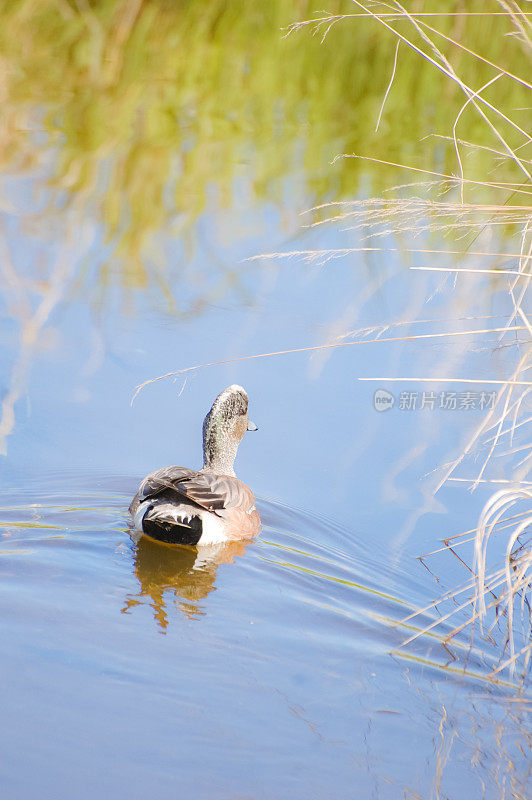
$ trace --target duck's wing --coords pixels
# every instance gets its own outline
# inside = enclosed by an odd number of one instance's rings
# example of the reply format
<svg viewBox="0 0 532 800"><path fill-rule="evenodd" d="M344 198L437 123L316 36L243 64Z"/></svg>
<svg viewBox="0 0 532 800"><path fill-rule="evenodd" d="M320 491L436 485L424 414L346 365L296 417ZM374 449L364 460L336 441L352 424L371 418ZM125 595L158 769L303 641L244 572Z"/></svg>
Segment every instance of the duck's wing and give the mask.
<svg viewBox="0 0 532 800"><path fill-rule="evenodd" d="M129 509L133 515L140 504L146 500L157 497L164 492L173 492L181 494L178 489L180 482L198 473L188 468L177 466L169 466L160 469L150 474L142 481Z"/></svg>
<svg viewBox="0 0 532 800"><path fill-rule="evenodd" d="M254 507L255 499L252 491L245 484L235 477L205 473L200 472L179 484L186 492L186 497L207 510L223 515L224 510L237 508L246 511Z"/></svg>
<svg viewBox="0 0 532 800"><path fill-rule="evenodd" d="M134 514L140 503L163 494L168 499L173 499L177 502L191 502L209 511L223 515L224 509L237 508L247 511L254 507L255 500L251 489L235 477L201 472L178 466L172 466L163 468L147 476L141 484L139 490L130 507L130 512Z"/></svg>

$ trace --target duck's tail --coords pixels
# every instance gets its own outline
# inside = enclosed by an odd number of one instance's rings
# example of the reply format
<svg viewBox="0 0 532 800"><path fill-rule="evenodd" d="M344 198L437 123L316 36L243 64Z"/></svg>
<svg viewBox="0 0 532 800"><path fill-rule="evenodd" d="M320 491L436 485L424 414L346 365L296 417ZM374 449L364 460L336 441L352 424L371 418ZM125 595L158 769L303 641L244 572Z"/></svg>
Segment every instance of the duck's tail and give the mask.
<svg viewBox="0 0 532 800"><path fill-rule="evenodd" d="M190 545L197 545L203 533L203 519L196 508L183 506L177 507L172 503L147 500L139 505L134 515L133 522L135 530L141 531L153 538L163 542Z"/></svg>

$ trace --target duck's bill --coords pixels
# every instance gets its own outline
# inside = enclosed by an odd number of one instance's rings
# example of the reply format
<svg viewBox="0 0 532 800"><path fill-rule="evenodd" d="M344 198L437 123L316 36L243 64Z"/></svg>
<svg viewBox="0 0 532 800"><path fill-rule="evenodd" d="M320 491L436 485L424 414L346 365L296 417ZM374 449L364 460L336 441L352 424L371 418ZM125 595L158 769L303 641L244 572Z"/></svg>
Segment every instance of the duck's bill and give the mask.
<svg viewBox="0 0 532 800"><path fill-rule="evenodd" d="M247 431L257 431L258 429L258 427L250 420L249 419L248 424Z"/></svg>

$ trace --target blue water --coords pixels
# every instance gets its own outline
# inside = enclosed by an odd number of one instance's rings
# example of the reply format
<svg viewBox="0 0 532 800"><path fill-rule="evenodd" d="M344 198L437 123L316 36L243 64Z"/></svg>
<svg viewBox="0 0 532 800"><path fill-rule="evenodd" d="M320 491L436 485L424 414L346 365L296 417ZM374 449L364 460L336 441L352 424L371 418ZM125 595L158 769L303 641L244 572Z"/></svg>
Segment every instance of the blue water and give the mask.
<svg viewBox="0 0 532 800"><path fill-rule="evenodd" d="M0 590L3 608L1 761L2 796L10 798L193 798L482 797L526 796L529 777L527 703L506 673L499 682L486 680L499 652L482 639L470 649L467 631L445 648L441 640L464 615L403 647L414 629L398 623L451 587L468 579L467 569L447 552L431 558L432 575L415 557L441 546L440 539L474 527L490 487L471 493L451 482L433 498L434 468L455 456L480 420L479 411L400 410L398 383L358 381L358 377L445 375L503 376L509 354L497 348L497 339L362 344L324 352L287 354L204 367L146 386L132 402L136 386L147 379L196 365L326 343L351 330L400 320L461 318L464 312L448 286L426 303L442 278L408 271L397 252L367 260L358 253L323 265L281 260L244 261L259 252L360 245L358 234L339 225L307 231L267 206L209 208L196 226L197 249L188 255L167 230L159 234L166 272L140 289L121 288L119 266L111 257L107 284L98 270L108 255L96 225L64 217L63 226L27 232L27 185L13 181L9 192L15 211L2 213L6 247L23 287L4 279L0 330L3 401L14 391L14 416L0 460ZM255 490L264 527L257 541L208 554L131 537L126 510L140 478L165 464L201 465L201 421L217 393L234 381L246 387L258 433L246 436L238 455L237 474ZM20 294L26 292L31 310L56 290L45 285L57 264L65 264L64 279L33 344L20 346L27 317ZM495 319L457 324L488 328L507 310L500 287L480 281L468 309ZM375 411L372 394L380 386L394 393L397 403L385 414ZM386 338L419 332L412 326L383 332ZM405 624L421 628L434 618L431 612ZM476 466L466 462L461 475L474 477ZM410 391L443 388L417 384Z"/></svg>

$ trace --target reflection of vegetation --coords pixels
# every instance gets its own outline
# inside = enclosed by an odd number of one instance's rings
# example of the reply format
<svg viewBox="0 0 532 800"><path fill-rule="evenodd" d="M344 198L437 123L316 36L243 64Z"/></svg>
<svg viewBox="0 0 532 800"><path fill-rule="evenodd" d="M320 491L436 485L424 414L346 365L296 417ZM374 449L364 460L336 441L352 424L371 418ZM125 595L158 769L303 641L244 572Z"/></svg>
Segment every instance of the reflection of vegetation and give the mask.
<svg viewBox="0 0 532 800"><path fill-rule="evenodd" d="M272 0L268 3L216 0L204 4L139 0L61 0L14 0L0 9L4 120L1 132L3 167L32 168L48 151L53 154L51 181L59 199L65 195L85 212L101 221L125 264L122 273L126 285L144 285L146 278L142 259L151 235L175 218L184 223L195 219L204 208L213 188L221 205L230 202L235 178L245 169L257 197L282 201L283 186L277 179L296 169L303 170L310 201L356 194L362 169L370 169L351 160L329 167L330 158L342 151L363 152L394 161L415 158L419 138L428 133L447 131L463 101L461 93L436 73L419 70L416 54L401 48L393 90L388 98L379 134L371 138L393 63L395 40L364 17L333 28L324 43L305 34L282 38L281 27L322 10L322 0ZM508 36L500 17L451 17L438 23L442 31L519 73L523 68L521 49ZM497 83L489 89L491 101L523 108L520 85ZM461 57L465 79L479 87L493 75L490 66ZM469 138L482 145L487 131L473 114L462 120ZM433 164L444 165L437 139L427 144ZM353 11L352 3L329 0L327 12ZM479 149L474 156L481 173L490 155ZM371 178L379 191L389 177L379 170ZM438 11L456 9L461 4L449 0L438 5ZM48 133L45 139L35 134L42 126ZM470 2L468 12L483 5Z"/></svg>
<svg viewBox="0 0 532 800"><path fill-rule="evenodd" d="M2 236L0 271L5 307L10 318L18 323L20 334L18 349L5 390L0 407L0 455L7 455L7 440L15 425L15 407L24 391L29 371L36 354L39 350L47 347L48 322L53 311L63 299L72 276L73 266L72 253L68 251L67 242L63 243L64 247L57 253L54 265L50 268L40 262L38 279L29 279L17 270L9 247L6 229L3 225L0 229Z"/></svg>
<svg viewBox="0 0 532 800"><path fill-rule="evenodd" d="M522 800L529 796L528 788L530 777L530 753L532 741L528 719L529 710L527 700L501 696L493 698L482 710L476 702L472 708L455 703L451 704L442 696L439 710L434 691L427 700L433 710L435 755L434 774L431 797L440 799L452 797L460 762L468 764L468 769L482 785L490 787L490 796L500 798L514 798ZM413 791L408 796L419 796Z"/></svg>

